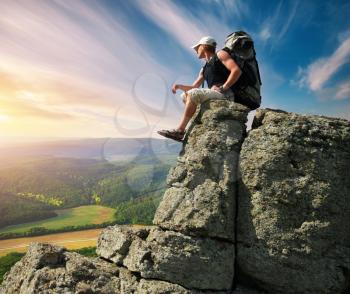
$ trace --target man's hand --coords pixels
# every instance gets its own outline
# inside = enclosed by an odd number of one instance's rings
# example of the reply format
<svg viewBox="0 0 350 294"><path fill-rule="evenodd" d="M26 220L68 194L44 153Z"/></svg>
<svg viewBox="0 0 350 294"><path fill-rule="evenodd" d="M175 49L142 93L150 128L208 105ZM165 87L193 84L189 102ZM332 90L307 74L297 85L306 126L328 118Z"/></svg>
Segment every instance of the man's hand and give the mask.
<svg viewBox="0 0 350 294"><path fill-rule="evenodd" d="M211 87L211 90L214 90L220 93L221 93L220 88L218 86L214 85Z"/></svg>
<svg viewBox="0 0 350 294"><path fill-rule="evenodd" d="M177 90L179 89L185 92L190 90L196 87L192 86L190 86L179 84L174 84L172 88L172 91L175 95L176 91Z"/></svg>
<svg viewBox="0 0 350 294"><path fill-rule="evenodd" d="M175 95L176 91L176 90L180 89L180 86L182 86L178 84L174 84L172 87L172 91Z"/></svg>

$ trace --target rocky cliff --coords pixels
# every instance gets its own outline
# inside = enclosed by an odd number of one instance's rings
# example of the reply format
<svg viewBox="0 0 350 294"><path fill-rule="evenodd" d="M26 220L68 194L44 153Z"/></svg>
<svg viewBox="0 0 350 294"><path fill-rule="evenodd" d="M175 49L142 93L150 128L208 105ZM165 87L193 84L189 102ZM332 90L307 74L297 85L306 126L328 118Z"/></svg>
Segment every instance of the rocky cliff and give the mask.
<svg viewBox="0 0 350 294"><path fill-rule="evenodd" d="M97 251L99 258L87 258L54 245L33 243L24 257L8 273L0 289L0 293L219 293L348 293L350 289L350 236L347 231L350 224L350 122L346 120L313 115L309 116L269 109L258 109L251 129L247 135L245 128L249 109L237 103L223 100L212 100L204 103L198 109L188 131L176 165L172 167L167 178L168 187L154 217L153 226L137 227L122 225L111 226L103 230L99 237Z"/></svg>
<svg viewBox="0 0 350 294"><path fill-rule="evenodd" d="M265 109L258 112L253 127L243 144L240 156L240 172L237 226L237 245L239 271L246 276L250 282L255 281L256 285L273 293L350 293L350 121L319 116L303 116L293 113Z"/></svg>

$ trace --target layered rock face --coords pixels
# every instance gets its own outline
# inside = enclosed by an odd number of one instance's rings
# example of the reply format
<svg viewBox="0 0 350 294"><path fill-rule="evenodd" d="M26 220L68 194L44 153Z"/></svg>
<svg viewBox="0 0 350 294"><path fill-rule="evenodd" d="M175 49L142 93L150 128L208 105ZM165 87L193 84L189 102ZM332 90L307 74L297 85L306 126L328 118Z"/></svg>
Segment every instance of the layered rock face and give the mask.
<svg viewBox="0 0 350 294"><path fill-rule="evenodd" d="M266 293L350 293L350 237L348 230L350 223L350 122L346 120L312 115L300 115L279 110L259 109L256 113L252 129L246 135L245 126L249 109L234 102L222 100L212 100L204 103L198 108L186 137L176 165L171 168L167 180L168 187L156 212L152 226L139 227L124 225L111 226L103 230L98 239L97 252L100 258L88 258L67 251L63 248L46 244L33 244L24 258L11 269L0 289L0 293L182 293L190 294L207 293L261 294Z"/></svg>
<svg viewBox="0 0 350 294"><path fill-rule="evenodd" d="M118 293L143 293L147 294L160 293L175 293L188 294L189 292L183 287L163 281L148 279L143 279L123 267L118 267L99 258L90 258L84 257L77 253L67 252L65 248L48 244L32 243L24 257L12 267L10 272L6 275L6 279L0 287L0 293L5 294L15 293L32 294L76 294L99 293L107 294Z"/></svg>
<svg viewBox="0 0 350 294"><path fill-rule="evenodd" d="M257 112L253 126L242 146L240 157L241 179L239 185L239 205L237 222L237 260L242 278L272 293L350 293L350 122L346 120L316 116L303 116L293 113L264 109Z"/></svg>
<svg viewBox="0 0 350 294"><path fill-rule="evenodd" d="M248 109L240 104L223 100L215 100L202 105L201 111L197 115L178 159L178 164L171 169L167 178L167 183L170 187L166 191L154 217L154 223L167 230L179 231L189 235L216 238L234 242L234 230L237 171L237 167L241 145L244 140Z"/></svg>

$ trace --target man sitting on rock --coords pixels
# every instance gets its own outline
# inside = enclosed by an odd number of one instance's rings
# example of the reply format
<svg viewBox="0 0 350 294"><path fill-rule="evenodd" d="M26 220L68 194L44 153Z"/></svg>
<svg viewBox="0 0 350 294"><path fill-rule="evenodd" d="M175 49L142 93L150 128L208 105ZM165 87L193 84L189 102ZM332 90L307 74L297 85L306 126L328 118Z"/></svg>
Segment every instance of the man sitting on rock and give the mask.
<svg viewBox="0 0 350 294"><path fill-rule="evenodd" d="M176 129L168 130L161 130L157 132L161 135L181 142L185 133L185 129L187 124L195 112L198 104L202 103L208 99L230 99L234 101L234 93L230 87L238 80L242 72L236 63L226 51L222 50L216 51L216 42L211 36L205 36L199 40L199 42L192 47L196 52L199 59L205 59L206 63L201 69L197 78L191 86L188 85L174 84L171 91L175 94L178 89L185 91L181 95L185 108L183 116L179 125ZM205 79L209 88L199 88Z"/></svg>

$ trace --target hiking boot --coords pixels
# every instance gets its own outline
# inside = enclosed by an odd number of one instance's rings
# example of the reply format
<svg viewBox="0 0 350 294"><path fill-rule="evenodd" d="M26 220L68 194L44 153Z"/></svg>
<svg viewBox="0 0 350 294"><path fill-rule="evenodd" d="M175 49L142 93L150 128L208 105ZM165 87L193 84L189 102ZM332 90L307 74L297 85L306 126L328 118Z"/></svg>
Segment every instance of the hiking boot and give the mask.
<svg viewBox="0 0 350 294"><path fill-rule="evenodd" d="M163 130L157 131L157 133L165 137L181 142L184 136L185 132L177 129L173 129L171 130Z"/></svg>

